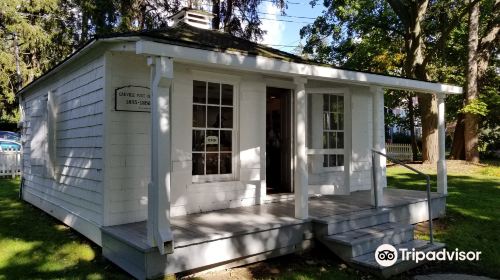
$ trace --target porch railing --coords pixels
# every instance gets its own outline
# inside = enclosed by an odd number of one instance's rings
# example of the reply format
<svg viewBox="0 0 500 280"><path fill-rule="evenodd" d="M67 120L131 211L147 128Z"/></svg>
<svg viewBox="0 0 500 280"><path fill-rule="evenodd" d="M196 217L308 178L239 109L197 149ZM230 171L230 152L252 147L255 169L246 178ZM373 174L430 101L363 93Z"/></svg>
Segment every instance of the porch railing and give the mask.
<svg viewBox="0 0 500 280"><path fill-rule="evenodd" d="M430 244L434 243L433 236L432 213L431 191L430 186L430 179L429 175L422 172L404 163L399 160L381 152L376 150L372 149L372 169L374 189L374 195L375 207L377 208L379 207L378 202L378 189L376 177L376 167L374 163L376 154L380 155L385 157L394 163L402 166L426 178L426 184L428 215L429 230Z"/></svg>

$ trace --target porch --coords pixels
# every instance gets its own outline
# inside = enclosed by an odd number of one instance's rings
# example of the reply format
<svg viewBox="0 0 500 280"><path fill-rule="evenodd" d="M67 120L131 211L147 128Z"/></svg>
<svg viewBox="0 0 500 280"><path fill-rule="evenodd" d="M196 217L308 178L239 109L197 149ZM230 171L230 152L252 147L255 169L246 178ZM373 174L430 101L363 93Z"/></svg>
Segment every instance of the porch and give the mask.
<svg viewBox="0 0 500 280"><path fill-rule="evenodd" d="M253 206L228 209L171 218L171 225L174 238L174 249L172 254L161 255L156 247L152 247L147 240L147 222L140 222L102 228L102 241L103 255L135 277L141 279L187 271L202 270L217 266L237 266L299 251L309 248L318 240L324 243L324 238L336 233L341 233L373 226L395 223L407 225L428 220L426 193L422 191L387 189L383 192L385 204L384 208L374 209L371 203L371 191L358 191L344 196L318 196L309 198L309 219L295 219L295 205L293 200L282 201ZM432 193L432 212L434 218L444 216L446 196L438 193Z"/></svg>

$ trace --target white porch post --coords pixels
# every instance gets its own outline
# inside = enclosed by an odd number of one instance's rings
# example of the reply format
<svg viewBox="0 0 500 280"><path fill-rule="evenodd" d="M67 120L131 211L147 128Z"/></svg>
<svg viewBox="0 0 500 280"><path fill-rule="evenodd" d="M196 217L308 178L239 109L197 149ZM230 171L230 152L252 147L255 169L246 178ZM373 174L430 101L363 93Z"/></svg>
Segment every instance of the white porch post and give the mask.
<svg viewBox="0 0 500 280"><path fill-rule="evenodd" d="M437 189L438 193L443 194L447 194L447 169L445 155L445 94L441 93L437 93L438 103L438 153L439 155L437 165Z"/></svg>
<svg viewBox="0 0 500 280"><path fill-rule="evenodd" d="M170 87L172 83L173 75L173 64L172 59L165 57L148 57L148 64L151 68L151 116L152 120L151 139L151 181L148 187L148 210L147 229L148 241L152 247L157 245L161 254L169 253L173 251L173 237L170 224L170 187L171 155L170 149L171 141L170 100Z"/></svg>
<svg viewBox="0 0 500 280"><path fill-rule="evenodd" d="M382 88L377 86L378 87L371 87L370 90L372 94L373 132L373 149L386 154L385 143L384 112L384 93ZM383 191L387 185L386 174L386 158L375 153L373 157L372 168L373 176L371 194L372 205L384 206ZM374 201L376 197L377 201Z"/></svg>
<svg viewBox="0 0 500 280"><path fill-rule="evenodd" d="M294 78L295 88L295 154L294 183L295 189L294 188L295 197L295 217L299 219L304 219L308 218L308 194L309 190L308 185L307 155L306 144L306 102L307 98L305 90L305 83L308 81L304 78L298 77Z"/></svg>

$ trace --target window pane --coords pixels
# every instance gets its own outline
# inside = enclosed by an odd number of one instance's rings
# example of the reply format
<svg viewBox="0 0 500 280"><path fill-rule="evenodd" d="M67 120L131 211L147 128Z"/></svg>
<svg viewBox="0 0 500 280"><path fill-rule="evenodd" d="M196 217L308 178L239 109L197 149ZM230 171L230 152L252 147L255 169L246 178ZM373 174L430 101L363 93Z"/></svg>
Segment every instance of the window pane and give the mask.
<svg viewBox="0 0 500 280"><path fill-rule="evenodd" d="M232 85L222 84L221 105L233 105L233 87Z"/></svg>
<svg viewBox="0 0 500 280"><path fill-rule="evenodd" d="M325 112L323 114L323 129L328 130L330 129L330 124L329 113Z"/></svg>
<svg viewBox="0 0 500 280"><path fill-rule="evenodd" d="M206 103L206 82L198 81L193 81L193 102L196 103Z"/></svg>
<svg viewBox="0 0 500 280"><path fill-rule="evenodd" d="M232 173L232 154L230 153L221 153L220 156L220 174L228 174Z"/></svg>
<svg viewBox="0 0 500 280"><path fill-rule="evenodd" d="M338 96L338 100L337 104L338 108L338 112L343 113L344 111L343 112L344 108L344 97L342 96Z"/></svg>
<svg viewBox="0 0 500 280"><path fill-rule="evenodd" d="M341 154L337 155L337 166L343 166L344 164L344 155L339 155Z"/></svg>
<svg viewBox="0 0 500 280"><path fill-rule="evenodd" d="M330 130L337 130L338 128L338 114L332 113L330 113Z"/></svg>
<svg viewBox="0 0 500 280"><path fill-rule="evenodd" d="M324 155L323 158L323 167L328 167L328 155Z"/></svg>
<svg viewBox="0 0 500 280"><path fill-rule="evenodd" d="M203 130L193 130L192 135L192 150L195 151L204 151L205 149L204 145L205 137L205 131Z"/></svg>
<svg viewBox="0 0 500 280"><path fill-rule="evenodd" d="M220 150L223 151L232 151L232 131L220 131Z"/></svg>
<svg viewBox="0 0 500 280"><path fill-rule="evenodd" d="M337 96L335 95L330 95L330 112L336 112L337 110Z"/></svg>
<svg viewBox="0 0 500 280"><path fill-rule="evenodd" d="M336 155L329 155L329 167L332 167L337 166L336 163L337 165L336 159Z"/></svg>
<svg viewBox="0 0 500 280"><path fill-rule="evenodd" d="M328 112L329 110L329 95L325 94L323 94L323 111Z"/></svg>
<svg viewBox="0 0 500 280"><path fill-rule="evenodd" d="M220 84L216 83L210 83L209 81L208 86L208 104L215 104L219 105L220 103Z"/></svg>
<svg viewBox="0 0 500 280"><path fill-rule="evenodd" d="M340 130L344 130L344 115L342 114L338 114L338 122L339 126L338 129Z"/></svg>
<svg viewBox="0 0 500 280"><path fill-rule="evenodd" d="M193 106L193 127L200 127L204 128L206 127L205 116L205 110L206 106L194 105Z"/></svg>
<svg viewBox="0 0 500 280"><path fill-rule="evenodd" d="M193 153L192 156L192 175L204 175L204 154L202 153Z"/></svg>
<svg viewBox="0 0 500 280"><path fill-rule="evenodd" d="M233 126L233 108L223 107L221 107L221 111L222 115L221 120L221 127L224 128L232 128Z"/></svg>
<svg viewBox="0 0 500 280"><path fill-rule="evenodd" d="M219 109L220 111L220 107L218 106L207 106L207 127L212 128L219 128L220 122L219 118L220 114Z"/></svg>
<svg viewBox="0 0 500 280"><path fill-rule="evenodd" d="M336 141L337 143L336 134L338 133L334 132L329 132L329 143L328 148L331 149L335 149L336 147Z"/></svg>
<svg viewBox="0 0 500 280"><path fill-rule="evenodd" d="M324 149L328 149L328 132L324 132L323 135L323 147Z"/></svg>
<svg viewBox="0 0 500 280"><path fill-rule="evenodd" d="M219 153L207 153L206 156L206 174L219 174L218 165L219 165L218 160Z"/></svg>
<svg viewBox="0 0 500 280"><path fill-rule="evenodd" d="M206 151L219 151L219 131L217 130L207 130L206 145Z"/></svg>
<svg viewBox="0 0 500 280"><path fill-rule="evenodd" d="M337 148L340 149L344 148L344 133L342 132L338 132L336 136Z"/></svg>

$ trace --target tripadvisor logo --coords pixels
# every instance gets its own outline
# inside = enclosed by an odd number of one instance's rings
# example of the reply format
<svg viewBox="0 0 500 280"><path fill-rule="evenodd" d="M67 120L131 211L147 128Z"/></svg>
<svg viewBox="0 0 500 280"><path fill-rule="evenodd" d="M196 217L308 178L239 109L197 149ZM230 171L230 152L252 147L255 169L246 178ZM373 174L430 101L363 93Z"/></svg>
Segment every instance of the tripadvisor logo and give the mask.
<svg viewBox="0 0 500 280"><path fill-rule="evenodd" d="M443 261L479 261L482 251L459 251L458 247L455 250L451 251L444 249L437 251L430 251L426 252L422 251L416 251L415 249L401 248L398 250L393 246L389 244L382 244L375 250L375 260L380 266L387 267L394 265L397 261L399 256L402 261L413 261L416 263L423 261L436 261L434 260Z"/></svg>
<svg viewBox="0 0 500 280"><path fill-rule="evenodd" d="M375 254L375 259L380 266L387 267L391 266L395 264L398 258L398 253L395 247L389 244L382 244L376 249Z"/></svg>

